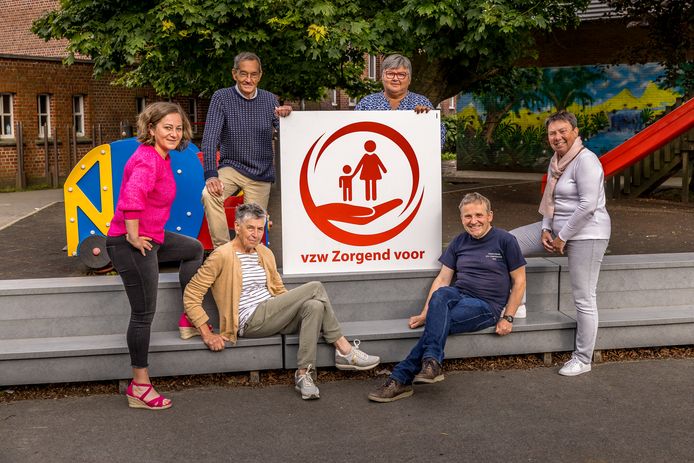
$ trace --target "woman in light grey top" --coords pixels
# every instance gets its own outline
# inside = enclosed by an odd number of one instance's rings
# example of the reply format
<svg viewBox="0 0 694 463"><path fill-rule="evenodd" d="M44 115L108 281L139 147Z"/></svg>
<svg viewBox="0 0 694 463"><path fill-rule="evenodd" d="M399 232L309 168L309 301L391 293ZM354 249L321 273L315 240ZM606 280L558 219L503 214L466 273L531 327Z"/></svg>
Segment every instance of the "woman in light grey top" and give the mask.
<svg viewBox="0 0 694 463"><path fill-rule="evenodd" d="M543 252L567 254L577 322L575 349L570 360L558 372L566 376L574 376L590 371L593 352L597 335L598 317L596 291L600 267L611 233L610 218L605 207L604 178L602 166L595 154L583 146L578 130L576 117L570 113L561 111L550 116L546 122L549 142L555 153L550 162L547 185L538 211L544 216L542 221L515 229L510 232L517 238L524 256Z"/></svg>

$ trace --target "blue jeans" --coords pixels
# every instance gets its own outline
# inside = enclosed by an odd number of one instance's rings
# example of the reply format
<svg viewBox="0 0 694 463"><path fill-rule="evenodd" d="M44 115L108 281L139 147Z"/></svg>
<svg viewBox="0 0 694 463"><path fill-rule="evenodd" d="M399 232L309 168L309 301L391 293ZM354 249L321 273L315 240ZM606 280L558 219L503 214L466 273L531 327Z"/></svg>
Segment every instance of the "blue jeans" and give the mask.
<svg viewBox="0 0 694 463"><path fill-rule="evenodd" d="M429 302L424 332L415 346L405 360L397 364L391 374L392 378L403 384L410 384L415 376L421 369L423 359L428 358L436 359L439 363L443 362L445 345L448 335L452 334L477 331L497 324L498 316L494 314L488 303L482 300L466 295L460 290L452 285L437 289L433 294Z"/></svg>

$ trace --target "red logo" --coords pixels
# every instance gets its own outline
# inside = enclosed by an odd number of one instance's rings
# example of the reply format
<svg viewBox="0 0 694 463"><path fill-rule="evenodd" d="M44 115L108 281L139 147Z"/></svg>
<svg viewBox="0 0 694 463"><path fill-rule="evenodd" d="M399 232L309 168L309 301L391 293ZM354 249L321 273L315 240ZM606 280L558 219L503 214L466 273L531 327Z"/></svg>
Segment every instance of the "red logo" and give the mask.
<svg viewBox="0 0 694 463"><path fill-rule="evenodd" d="M384 124L373 122L356 122L348 125L338 130L328 137L314 156L314 152L324 134L317 138L306 154L300 171L299 188L303 205L311 221L326 235L346 245L367 246L379 244L389 240L401 233L413 220L421 205L424 193L423 188L417 199L417 193L419 186L419 168L417 158L411 145L399 132ZM329 155L325 152L333 143L348 135L357 133L378 134L391 142L397 147L395 156L403 156L410 171L412 184L408 194L401 198L394 198L378 203L378 186L384 176L393 174L388 168L388 163L384 163L376 142L365 136L363 145L365 152L354 168L347 164L342 167L342 174L334 186L342 189L342 202L329 202L317 205L311 192L309 177L315 174L321 160L325 161ZM388 228L372 233L358 231L381 217L387 217L392 219ZM364 181L364 199L353 205L352 183L358 173L358 180ZM348 224L343 229L337 224ZM335 149L327 153L336 153Z"/></svg>

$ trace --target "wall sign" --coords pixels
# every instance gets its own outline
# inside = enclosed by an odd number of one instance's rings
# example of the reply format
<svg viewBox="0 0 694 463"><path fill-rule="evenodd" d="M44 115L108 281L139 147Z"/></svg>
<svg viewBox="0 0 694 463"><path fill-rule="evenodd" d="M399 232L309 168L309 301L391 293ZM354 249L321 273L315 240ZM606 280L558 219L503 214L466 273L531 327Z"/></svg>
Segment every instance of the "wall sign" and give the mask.
<svg viewBox="0 0 694 463"><path fill-rule="evenodd" d="M295 111L289 117L281 118L281 164L283 272L287 274L356 272L432 269L439 268L438 259L441 252L441 204L440 115L438 111L418 115L411 111L315 111L303 112Z"/></svg>

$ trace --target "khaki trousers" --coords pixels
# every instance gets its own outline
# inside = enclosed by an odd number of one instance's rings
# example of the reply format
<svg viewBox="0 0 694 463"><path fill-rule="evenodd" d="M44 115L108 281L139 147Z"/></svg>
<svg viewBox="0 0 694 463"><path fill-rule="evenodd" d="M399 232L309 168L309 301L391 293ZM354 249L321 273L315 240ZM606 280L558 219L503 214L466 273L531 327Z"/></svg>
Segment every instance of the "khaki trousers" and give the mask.
<svg viewBox="0 0 694 463"><path fill-rule="evenodd" d="M305 284L273 298L261 303L246 324L243 333L243 337L253 338L269 336L280 334L291 334L299 332L299 349L297 355L297 363L300 370L316 363L317 343L322 329L323 336L327 343L333 344L342 337L342 332L333 310L328 296L321 282L314 281Z"/></svg>
<svg viewBox="0 0 694 463"><path fill-rule="evenodd" d="M211 238L214 249L230 240L229 231L223 202L230 196L238 191L243 190L245 203L256 203L267 211L271 187L271 183L253 180L243 175L231 167L223 167L218 170L218 177L225 187L221 196L216 196L209 193L206 188L203 189L202 198Z"/></svg>

